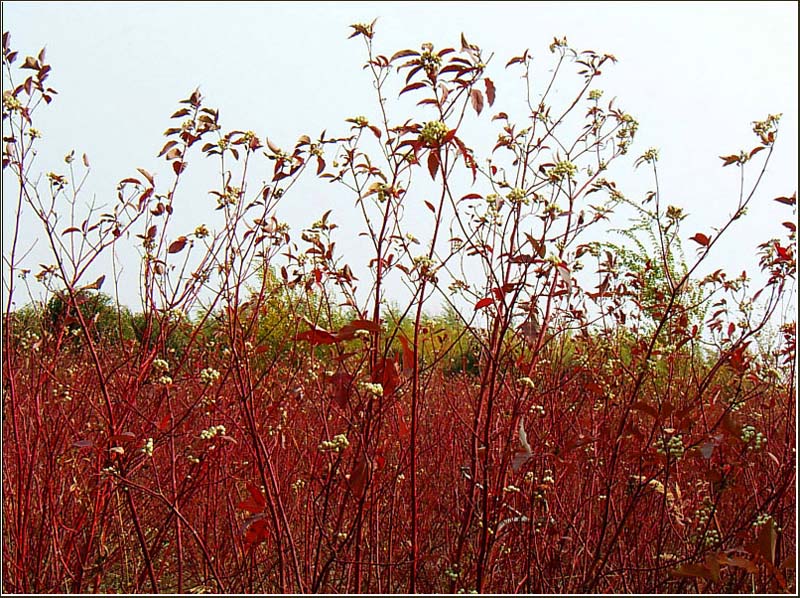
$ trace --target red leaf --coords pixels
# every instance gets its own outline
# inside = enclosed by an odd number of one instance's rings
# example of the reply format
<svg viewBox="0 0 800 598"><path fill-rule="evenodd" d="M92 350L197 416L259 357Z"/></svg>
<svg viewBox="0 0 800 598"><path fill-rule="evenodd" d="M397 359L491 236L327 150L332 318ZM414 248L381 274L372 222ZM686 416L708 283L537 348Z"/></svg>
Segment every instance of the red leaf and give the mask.
<svg viewBox="0 0 800 598"><path fill-rule="evenodd" d="M709 237L702 233L698 233L690 238L702 246L708 246L710 241Z"/></svg>
<svg viewBox="0 0 800 598"><path fill-rule="evenodd" d="M125 431L118 434L113 435L108 438L109 442L125 442L135 440L136 436L133 432Z"/></svg>
<svg viewBox="0 0 800 598"><path fill-rule="evenodd" d="M402 89L399 95L401 95L409 91L415 90L426 86L426 82L417 82L406 86L406 87Z"/></svg>
<svg viewBox="0 0 800 598"><path fill-rule="evenodd" d="M377 382L382 385L384 392L384 396L389 396L396 390L400 382L400 379L394 361L389 359L382 359L377 366L372 376L373 382Z"/></svg>
<svg viewBox="0 0 800 598"><path fill-rule="evenodd" d="M759 554L772 565L775 561L775 554L777 535L773 521L771 519L769 522L761 526L759 531L757 543Z"/></svg>
<svg viewBox="0 0 800 598"><path fill-rule="evenodd" d="M158 430L162 432L166 431L169 427L171 418L169 414L167 414L160 420L156 426Z"/></svg>
<svg viewBox="0 0 800 598"><path fill-rule="evenodd" d="M429 154L428 159L428 169L431 176L435 181L435 176L440 164L440 159L437 151L432 150Z"/></svg>
<svg viewBox="0 0 800 598"><path fill-rule="evenodd" d="M430 202L426 200L424 202L425 204L431 212L435 214L436 212L436 210L433 204Z"/></svg>
<svg viewBox="0 0 800 598"><path fill-rule="evenodd" d="M398 436L400 440L405 440L409 438L410 434L409 428L405 421L403 414L401 405L398 402L396 405L396 414L398 426Z"/></svg>
<svg viewBox="0 0 800 598"><path fill-rule="evenodd" d="M145 202L153 195L154 191L154 187L150 187L140 194L139 201L139 205L140 209L144 206Z"/></svg>
<svg viewBox="0 0 800 598"><path fill-rule="evenodd" d="M320 329L312 329L300 333L295 336L293 340L303 340L308 341L311 345L330 344L336 343L339 339L331 333Z"/></svg>
<svg viewBox="0 0 800 598"><path fill-rule="evenodd" d="M177 148L172 148L167 152L165 157L168 161L180 158L182 155L181 151Z"/></svg>
<svg viewBox="0 0 800 598"><path fill-rule="evenodd" d="M490 106L492 106L495 100L496 89L494 84L491 79L485 77L484 81L486 90L486 98Z"/></svg>
<svg viewBox="0 0 800 598"><path fill-rule="evenodd" d="M697 564L685 563L680 565L672 571L672 574L677 577L700 577L709 581L713 580L713 573L705 564Z"/></svg>
<svg viewBox="0 0 800 598"><path fill-rule="evenodd" d="M480 114L484 106L484 102L483 95L480 90L476 89L472 89L470 92L470 97L472 105L477 114Z"/></svg>
<svg viewBox="0 0 800 598"><path fill-rule="evenodd" d="M102 275L92 283L86 286L83 290L100 290L103 284L105 279L105 275Z"/></svg>
<svg viewBox="0 0 800 598"><path fill-rule="evenodd" d="M375 466L377 470L383 469L386 463L386 459L382 455L378 454L375 459Z"/></svg>
<svg viewBox="0 0 800 598"><path fill-rule="evenodd" d="M357 330L366 330L372 332L380 332L381 328L379 324L371 320L357 319L351 321L349 325L353 327Z"/></svg>
<svg viewBox="0 0 800 598"><path fill-rule="evenodd" d="M178 175L184 171L188 163L178 160L174 162L173 162L172 166L174 171L176 175Z"/></svg>
<svg viewBox="0 0 800 598"><path fill-rule="evenodd" d="M247 483L247 488L250 495L247 499L239 503L237 506L251 513L256 514L264 512L266 505L266 501L259 488L250 483Z"/></svg>
<svg viewBox="0 0 800 598"><path fill-rule="evenodd" d="M341 368L328 378L328 382L334 386L333 397L339 406L343 409L347 407L349 397L354 377Z"/></svg>
<svg viewBox="0 0 800 598"><path fill-rule="evenodd" d="M153 175L144 169L140 168L136 169L147 179L151 186L154 186L154 180Z"/></svg>
<svg viewBox="0 0 800 598"><path fill-rule="evenodd" d="M245 543L252 547L253 546L266 540L268 536L268 529L266 520L261 517L254 519L248 528L244 538Z"/></svg>
<svg viewBox="0 0 800 598"><path fill-rule="evenodd" d="M397 337L402 347L403 365L404 374L406 372L410 373L413 369L414 365L414 354L411 349L409 340L402 333Z"/></svg>
<svg viewBox="0 0 800 598"><path fill-rule="evenodd" d="M174 140L169 140L163 147L162 149L158 155L158 157L160 157L167 153L170 149L177 145L178 142Z"/></svg>
<svg viewBox="0 0 800 598"><path fill-rule="evenodd" d="M773 200L787 205L795 205L796 203L796 192L790 197L778 197Z"/></svg>
<svg viewBox="0 0 800 598"><path fill-rule="evenodd" d="M25 60L24 64L19 68L26 69L39 70L40 66L39 61L32 57L28 56Z"/></svg>
<svg viewBox="0 0 800 598"><path fill-rule="evenodd" d="M187 242L187 238L185 236L181 236L170 244L168 248L168 253L171 254L177 253L184 249Z"/></svg>
<svg viewBox="0 0 800 598"><path fill-rule="evenodd" d="M522 56L515 57L509 60L506 65L506 69L510 65L518 63L522 63L526 61L528 57L528 50L525 50L525 51Z"/></svg>
<svg viewBox="0 0 800 598"><path fill-rule="evenodd" d="M394 62L396 60L400 58L412 56L419 56L419 52L406 49L408 50L402 50L397 52L390 58L390 62Z"/></svg>
<svg viewBox="0 0 800 598"><path fill-rule="evenodd" d="M572 279L570 270L564 265L559 265L556 269L556 273L562 280L566 284L567 294L571 294L572 288Z"/></svg>
<svg viewBox="0 0 800 598"><path fill-rule="evenodd" d="M744 569L749 573L753 574L758 572L757 566L750 560L743 557L732 556L732 557L722 554L717 557L719 564L732 566Z"/></svg>
<svg viewBox="0 0 800 598"><path fill-rule="evenodd" d="M726 413L723 417L721 422L722 428L730 434L735 437L740 437L742 428L742 424L737 421L730 413Z"/></svg>
<svg viewBox="0 0 800 598"><path fill-rule="evenodd" d="M377 333L381 330L380 325L370 320L355 319L340 329L335 335L336 342L350 339L354 337L356 331L361 330L365 330L370 332Z"/></svg>
<svg viewBox="0 0 800 598"><path fill-rule="evenodd" d="M364 456L362 455L356 462L350 475L349 482L350 487L354 495L360 498L366 488L366 484L368 475L368 465Z"/></svg>
<svg viewBox="0 0 800 598"><path fill-rule="evenodd" d="M489 305L493 304L493 300L491 297L487 297L478 301L475 306L475 310L481 309Z"/></svg>
<svg viewBox="0 0 800 598"><path fill-rule="evenodd" d="M638 401L631 405L631 410L636 410L651 416L652 417L657 419L658 415L658 411L654 407L643 401Z"/></svg>

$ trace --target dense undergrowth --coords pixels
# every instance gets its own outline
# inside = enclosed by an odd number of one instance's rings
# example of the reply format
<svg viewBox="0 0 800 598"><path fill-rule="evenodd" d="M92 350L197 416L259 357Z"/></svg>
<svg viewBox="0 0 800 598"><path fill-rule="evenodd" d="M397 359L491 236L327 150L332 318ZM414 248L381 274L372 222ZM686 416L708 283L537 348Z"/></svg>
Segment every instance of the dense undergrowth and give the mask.
<svg viewBox="0 0 800 598"><path fill-rule="evenodd" d="M375 54L373 25L358 24L352 34L365 40L379 118L353 117L347 136L302 138L289 151L250 131L226 131L197 91L181 103L161 154L170 168L165 186L143 168L120 182L116 204L85 207L80 193L90 162L67 155L64 174L49 172L37 183L28 169L39 136L32 117L54 98L43 53L20 62L4 35L3 168L17 178L17 209L36 216L53 258L35 274L27 268L20 230L4 251L3 406L3 590L9 592L492 592L557 593L794 592L796 536L795 322L789 304L795 279L795 226L788 221L757 249L764 285L719 271L701 277L698 267L754 200L776 141L779 116L754 123L755 148L723 158L725 165L757 174L742 186L729 218L687 239L680 227L685 214L654 191L642 199L627 199L611 179L614 161L629 151L639 125L629 113L603 101L595 81L613 56L572 50L565 39L553 40L554 80L577 65L575 98L551 100L552 80L518 125L504 111L494 115L500 134L487 162L461 137L465 120L486 117L496 92L482 51L462 38L460 48ZM371 249L368 282L355 280L348 259L335 251L335 213L326 213L296 237L275 214L300 178L316 176L351 193ZM177 219L190 154L217 162L221 181L211 194L225 224L218 229ZM114 273L89 281L86 273L123 244L139 251L141 309L131 310L106 293ZM636 210L637 220L614 242L590 235L622 204ZM404 220L404 204L422 201L415 188L425 188L428 227ZM419 97L421 106L396 119L387 107L398 92ZM41 286L46 299L15 310L20 285ZM386 296L389 280L402 280L411 295L405 302ZM508 61L530 87L528 52ZM658 152L647 149L636 163L657 173ZM427 308L436 299L446 305L442 316ZM695 258L685 259L681 242L691 242ZM795 195L776 200L794 211Z"/></svg>

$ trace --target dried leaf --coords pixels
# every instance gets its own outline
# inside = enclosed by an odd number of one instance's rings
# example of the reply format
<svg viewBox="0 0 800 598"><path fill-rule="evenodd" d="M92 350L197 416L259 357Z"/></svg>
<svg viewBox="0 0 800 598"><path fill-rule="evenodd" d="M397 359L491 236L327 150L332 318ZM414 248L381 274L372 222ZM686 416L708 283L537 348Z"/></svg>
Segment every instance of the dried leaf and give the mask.
<svg viewBox="0 0 800 598"><path fill-rule="evenodd" d="M685 563L680 565L670 573L677 577L698 577L712 581L713 579L713 573L706 565L698 563L694 564L690 563Z"/></svg>
<svg viewBox="0 0 800 598"><path fill-rule="evenodd" d="M486 77L484 80L486 91L486 98L488 102L489 106L492 106L495 100L496 90L495 86L492 80Z"/></svg>
<svg viewBox="0 0 800 598"><path fill-rule="evenodd" d="M790 197L778 197L774 199L774 201L788 205L795 205L796 203L796 192Z"/></svg>
<svg viewBox="0 0 800 598"><path fill-rule="evenodd" d="M295 336L293 340L304 340L309 342L312 346L336 343L339 339L330 332L319 329L311 329L300 333Z"/></svg>
<svg viewBox="0 0 800 598"><path fill-rule="evenodd" d="M410 91L422 88L426 86L426 82L416 82L411 84L410 84L405 87L400 91L399 95L402 95L407 92Z"/></svg>
<svg viewBox="0 0 800 598"><path fill-rule="evenodd" d="M470 92L470 97L472 106L478 115L483 111L484 103L483 95L481 91L473 88Z"/></svg>
<svg viewBox="0 0 800 598"><path fill-rule="evenodd" d="M527 438L527 434L524 427L524 418L520 418L518 430L518 436L522 450L515 453L515 454L512 460L512 470L516 472L530 459L533 457L533 453Z"/></svg>
<svg viewBox="0 0 800 598"><path fill-rule="evenodd" d="M138 171L147 179L150 184L150 186L154 186L154 179L152 174L146 170L142 168L137 168Z"/></svg>
<svg viewBox="0 0 800 598"><path fill-rule="evenodd" d="M498 523L495 534L499 534L507 525L514 523L524 523L529 521L529 518L523 515L522 516L518 516L507 518Z"/></svg>
<svg viewBox="0 0 800 598"><path fill-rule="evenodd" d="M100 290L103 284L105 279L105 275L102 275L92 283L83 288L85 290Z"/></svg>
<svg viewBox="0 0 800 598"><path fill-rule="evenodd" d="M753 574L758 572L758 568L753 561L750 560L743 557L739 557L735 556L731 557L723 554L717 556L717 559L720 564L724 565L737 567L743 569L749 573Z"/></svg>
<svg viewBox="0 0 800 598"><path fill-rule="evenodd" d="M173 148L169 150L168 150L165 156L166 159L170 161L173 160L180 158L182 155L181 150L177 148Z"/></svg>
<svg viewBox="0 0 800 598"><path fill-rule="evenodd" d="M774 523L771 519L767 524L761 526L759 532L757 542L758 549L760 554L765 560L774 565L775 559L775 553L777 537L777 534Z"/></svg>
<svg viewBox="0 0 800 598"><path fill-rule="evenodd" d="M187 242L187 238L185 236L181 236L170 244L168 248L168 253L171 254L177 253L184 249Z"/></svg>

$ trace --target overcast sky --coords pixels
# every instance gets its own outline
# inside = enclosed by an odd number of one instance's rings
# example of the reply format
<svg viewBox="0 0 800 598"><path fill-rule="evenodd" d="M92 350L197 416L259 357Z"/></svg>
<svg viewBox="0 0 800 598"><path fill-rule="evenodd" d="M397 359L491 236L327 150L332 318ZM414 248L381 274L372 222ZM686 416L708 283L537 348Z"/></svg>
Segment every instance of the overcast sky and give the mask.
<svg viewBox="0 0 800 598"><path fill-rule="evenodd" d="M567 36L572 47L615 54L620 63L606 69L598 84L639 120L640 128L632 153L634 157L653 145L660 150L660 179L664 202L679 205L691 214L684 237L721 223L736 203L737 177L733 168L722 169L719 156L755 146L751 121L782 111L781 131L773 162L748 222L735 228L716 260L736 274L745 266L754 273L755 244L782 233L780 223L792 216L771 198L793 193L797 185L797 4L793 2L682 2L676 3L578 2L323 2L3 2L3 30L11 32L12 46L25 56L45 45L58 98L37 120L43 136L38 165L43 172L63 168L63 156L72 149L88 155L94 172L87 190L113 201L117 181L133 173L137 165L166 175L164 164L155 157L164 142L162 135L178 102L199 85L209 105L220 109L223 129L248 129L288 147L302 134L347 134L345 118L375 112L372 85L361 67L365 58L362 40L348 40L350 23L377 20L376 50L386 55L430 41L437 47L460 46L460 33L495 56L488 73L497 83L497 109L520 95L519 79L503 68L508 59L530 48L535 64L553 65L548 46L554 36ZM284 207L282 217L298 229L332 207L352 215L352 200L338 205L329 198L316 195ZM3 254L8 251L10 221L15 209L4 177L3 206ZM634 188L648 186L643 172L617 171L617 180ZM215 207L205 188L197 188L196 216ZM29 257L33 268L46 258L40 243ZM121 300L135 306L136 296L129 285ZM29 246L37 233L26 227ZM347 237L340 247L355 247Z"/></svg>

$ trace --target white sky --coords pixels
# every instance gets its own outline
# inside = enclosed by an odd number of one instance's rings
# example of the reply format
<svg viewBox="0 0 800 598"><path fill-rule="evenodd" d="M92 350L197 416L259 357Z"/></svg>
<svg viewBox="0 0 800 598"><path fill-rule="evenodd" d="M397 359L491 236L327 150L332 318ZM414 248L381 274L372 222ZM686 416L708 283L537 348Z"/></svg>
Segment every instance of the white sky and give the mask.
<svg viewBox="0 0 800 598"><path fill-rule="evenodd" d="M488 122L491 115L523 97L517 75L503 68L508 59L530 47L536 65L544 68L555 63L547 48L554 36L566 35L572 47L613 53L620 63L606 68L597 85L637 118L641 126L630 155L634 158L653 145L661 150L659 168L663 202L681 206L692 215L684 227L685 237L721 224L736 202L737 174L734 166L722 170L719 156L756 146L750 123L771 113L784 113L777 149L762 189L745 222L736 226L713 262L735 274L744 268L756 275L755 244L783 233L780 221L792 219L791 212L771 199L794 192L797 186L797 21L797 3L739 2L634 3L630 2L404 2L262 2L3 2L3 31L10 31L12 44L23 57L47 46L47 59L54 69L49 83L59 91L56 101L38 117L36 126L44 132L38 164L41 171L63 170L63 156L72 149L88 154L93 170L88 189L102 201L114 202L116 182L143 167L167 177L166 165L155 157L164 142L162 135L178 102L199 85L208 105L220 109L222 129L249 129L288 148L302 134L346 135L346 118L376 111L371 83L361 68L366 56L361 39L348 40L349 24L378 18L375 49L386 55L430 41L437 47L459 47L461 31L469 41L496 55L487 74L497 82L498 102L480 118ZM332 206L337 223L355 214L351 196L337 199L331 186L292 201L280 209L296 233ZM195 217L213 213L214 202L202 185L183 189ZM650 185L646 170L615 169L621 189L646 190ZM3 254L8 251L10 220L14 213L13 193L4 174L3 209ZM31 268L47 261L40 243L30 256ZM123 290L122 302L136 305L135 281ZM338 244L345 252L357 249L354 239L345 235ZM29 246L38 233L33 228L24 229ZM128 273L134 277L139 267L132 260ZM687 241L687 258L693 256L693 243ZM357 263L358 253L346 256Z"/></svg>

